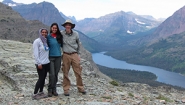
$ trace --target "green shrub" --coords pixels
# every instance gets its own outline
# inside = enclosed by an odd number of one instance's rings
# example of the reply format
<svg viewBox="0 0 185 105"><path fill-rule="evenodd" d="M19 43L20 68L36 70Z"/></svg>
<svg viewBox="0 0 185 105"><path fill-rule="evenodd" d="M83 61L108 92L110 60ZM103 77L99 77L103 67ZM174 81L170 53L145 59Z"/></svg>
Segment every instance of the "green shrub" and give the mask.
<svg viewBox="0 0 185 105"><path fill-rule="evenodd" d="M128 93L129 96L133 97L135 96L131 93Z"/></svg>
<svg viewBox="0 0 185 105"><path fill-rule="evenodd" d="M111 99L111 97L109 96L104 96L101 98L107 99Z"/></svg>
<svg viewBox="0 0 185 105"><path fill-rule="evenodd" d="M115 81L114 80L109 83L115 86L118 86L119 84Z"/></svg>
<svg viewBox="0 0 185 105"><path fill-rule="evenodd" d="M168 98L160 94L157 98L156 96L156 99L165 100L167 102L171 102L173 101Z"/></svg>

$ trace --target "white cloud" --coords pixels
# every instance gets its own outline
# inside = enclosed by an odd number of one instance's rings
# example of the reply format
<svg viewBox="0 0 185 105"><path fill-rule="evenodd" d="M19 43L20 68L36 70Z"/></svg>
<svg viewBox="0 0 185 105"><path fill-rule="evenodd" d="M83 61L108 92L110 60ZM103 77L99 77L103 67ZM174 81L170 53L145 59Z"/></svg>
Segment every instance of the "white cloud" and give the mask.
<svg viewBox="0 0 185 105"><path fill-rule="evenodd" d="M185 0L44 0L50 2L51 2L62 12L66 15L69 16L74 16L78 19L82 19L86 17L95 17L95 18L106 15L107 14L116 12L121 10L127 12L127 11L131 11L139 15L151 15L155 17L156 18L166 18L172 15L175 11L179 9L185 5ZM42 0L12 0L19 3L25 3L29 4L34 2L38 3L44 1Z"/></svg>

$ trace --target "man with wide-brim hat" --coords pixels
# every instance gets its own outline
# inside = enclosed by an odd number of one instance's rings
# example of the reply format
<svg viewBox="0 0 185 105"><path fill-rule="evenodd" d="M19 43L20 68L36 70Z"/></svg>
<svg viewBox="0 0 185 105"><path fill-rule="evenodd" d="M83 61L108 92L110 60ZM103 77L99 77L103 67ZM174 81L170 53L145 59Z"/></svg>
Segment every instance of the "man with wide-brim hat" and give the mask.
<svg viewBox="0 0 185 105"><path fill-rule="evenodd" d="M70 68L70 66L72 66L74 73L76 77L76 84L79 92L83 94L86 94L86 90L85 92L84 88L81 75L82 68L80 64L80 42L78 32L72 30L75 26L76 25L72 23L71 20L66 20L62 26L66 29L60 32L63 36L63 55L62 59L63 59L62 69L63 73L63 86L64 94L65 96L69 96L70 81L68 75Z"/></svg>
<svg viewBox="0 0 185 105"><path fill-rule="evenodd" d="M62 23L62 25L64 28L66 24L70 24L71 25L71 29L73 29L75 26L76 25L72 23L71 20L70 21L69 19L65 21L63 25Z"/></svg>

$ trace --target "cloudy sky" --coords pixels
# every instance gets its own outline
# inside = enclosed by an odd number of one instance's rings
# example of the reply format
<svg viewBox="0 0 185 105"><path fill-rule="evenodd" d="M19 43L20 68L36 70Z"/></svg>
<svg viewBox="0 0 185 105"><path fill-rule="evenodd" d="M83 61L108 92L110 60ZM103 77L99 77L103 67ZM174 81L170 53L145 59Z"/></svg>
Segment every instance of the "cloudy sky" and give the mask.
<svg viewBox="0 0 185 105"><path fill-rule="evenodd" d="M151 15L155 18L166 18L170 16L177 10L184 6L185 6L185 0L45 0L46 1L51 2L62 12L67 16L75 16L77 20L83 19L88 17L88 18L92 17L97 18L101 16L103 16L107 14L116 12L120 11L124 11L126 12L131 11L139 15ZM37 3L44 1L44 0L12 0L18 3L22 3L29 4L34 2ZM0 0L0 2L2 1L4 0Z"/></svg>

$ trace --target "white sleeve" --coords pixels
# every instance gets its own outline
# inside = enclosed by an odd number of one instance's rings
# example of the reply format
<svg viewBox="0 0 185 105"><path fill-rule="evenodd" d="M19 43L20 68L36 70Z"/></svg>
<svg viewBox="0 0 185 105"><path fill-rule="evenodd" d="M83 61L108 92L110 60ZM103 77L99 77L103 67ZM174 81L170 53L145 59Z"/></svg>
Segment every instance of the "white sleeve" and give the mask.
<svg viewBox="0 0 185 105"><path fill-rule="evenodd" d="M37 40L35 40L33 44L33 50L34 58L36 62L36 64L41 65L40 59L38 58L40 58L39 55L39 41Z"/></svg>

